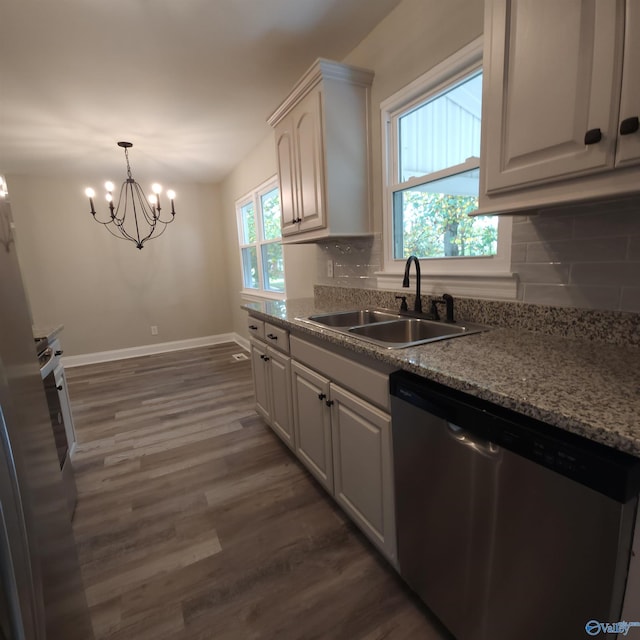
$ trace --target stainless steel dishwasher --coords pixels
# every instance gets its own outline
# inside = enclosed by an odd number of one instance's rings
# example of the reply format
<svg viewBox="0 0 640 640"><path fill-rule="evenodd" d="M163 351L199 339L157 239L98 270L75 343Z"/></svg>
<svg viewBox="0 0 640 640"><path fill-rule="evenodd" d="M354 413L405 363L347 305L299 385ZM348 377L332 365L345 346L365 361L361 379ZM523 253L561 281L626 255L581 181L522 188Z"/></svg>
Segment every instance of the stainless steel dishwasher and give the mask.
<svg viewBox="0 0 640 640"><path fill-rule="evenodd" d="M591 621L616 622L620 619L640 484L640 460L497 406L405 372L391 374L391 396L399 567L404 579L458 640L567 640L587 638L586 625Z"/></svg>

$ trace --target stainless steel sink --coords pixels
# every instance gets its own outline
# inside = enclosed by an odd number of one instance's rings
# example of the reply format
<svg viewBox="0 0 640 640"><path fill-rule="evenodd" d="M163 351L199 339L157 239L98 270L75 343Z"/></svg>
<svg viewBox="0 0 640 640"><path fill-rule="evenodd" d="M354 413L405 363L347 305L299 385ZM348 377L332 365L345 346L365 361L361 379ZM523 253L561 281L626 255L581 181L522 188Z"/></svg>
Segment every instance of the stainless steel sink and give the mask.
<svg viewBox="0 0 640 640"><path fill-rule="evenodd" d="M450 323L435 321L424 318L408 317L389 310L371 309L364 309L314 315L300 320L334 330L389 349L399 349L435 341L449 339L477 333L489 330L489 327L472 323Z"/></svg>
<svg viewBox="0 0 640 640"><path fill-rule="evenodd" d="M483 331L488 328L479 325L461 324L450 324L423 319L409 318L404 318L399 320L391 321L380 324L351 327L348 332L365 340L391 348L401 348L438 340L442 340Z"/></svg>
<svg viewBox="0 0 640 640"><path fill-rule="evenodd" d="M373 309L358 310L312 315L306 320L326 326L333 327L351 327L386 321L403 317L393 312Z"/></svg>

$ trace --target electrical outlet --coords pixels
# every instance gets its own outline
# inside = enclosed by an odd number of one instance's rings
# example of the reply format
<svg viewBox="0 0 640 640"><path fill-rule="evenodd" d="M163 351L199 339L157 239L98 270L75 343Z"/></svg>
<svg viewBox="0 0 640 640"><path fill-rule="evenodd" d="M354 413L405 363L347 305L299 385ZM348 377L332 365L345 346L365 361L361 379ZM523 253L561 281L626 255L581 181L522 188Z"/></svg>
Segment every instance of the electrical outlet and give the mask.
<svg viewBox="0 0 640 640"><path fill-rule="evenodd" d="M327 261L327 277L332 278L334 277L334 265L333 260L329 259Z"/></svg>
<svg viewBox="0 0 640 640"><path fill-rule="evenodd" d="M151 332L151 335L158 335L158 327L154 325L153 324L150 328Z"/></svg>

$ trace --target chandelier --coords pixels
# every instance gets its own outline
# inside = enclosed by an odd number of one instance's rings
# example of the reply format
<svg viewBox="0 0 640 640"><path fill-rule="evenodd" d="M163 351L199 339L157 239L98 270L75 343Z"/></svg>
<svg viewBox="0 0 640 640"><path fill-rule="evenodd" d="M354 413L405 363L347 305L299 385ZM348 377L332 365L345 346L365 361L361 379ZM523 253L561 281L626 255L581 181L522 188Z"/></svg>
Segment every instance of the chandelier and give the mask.
<svg viewBox="0 0 640 640"><path fill-rule="evenodd" d="M146 197L140 185L133 179L129 162L128 151L133 145L129 142L121 141L116 144L124 150L127 168L127 179L122 183L117 203L115 207L113 194L114 184L109 181L105 183L106 195L110 216L105 222L97 218L93 199L95 195L94 189L88 188L84 191L90 202L90 212L95 221L105 226L110 233L120 239L128 240L134 243L138 249L142 249L146 241L159 237L165 230L167 225L173 221L175 216L174 202L175 192L169 189L166 194L170 201L171 209L171 218L162 220L160 197L163 188L157 183L152 185L152 194Z"/></svg>

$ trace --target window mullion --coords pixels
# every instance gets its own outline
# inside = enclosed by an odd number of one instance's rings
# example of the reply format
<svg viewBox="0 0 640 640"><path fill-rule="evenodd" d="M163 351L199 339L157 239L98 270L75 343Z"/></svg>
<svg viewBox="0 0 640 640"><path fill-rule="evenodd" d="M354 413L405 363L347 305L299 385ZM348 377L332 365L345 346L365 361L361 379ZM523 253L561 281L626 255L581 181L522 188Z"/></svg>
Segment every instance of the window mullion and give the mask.
<svg viewBox="0 0 640 640"><path fill-rule="evenodd" d="M264 282L264 278L262 262L263 257L262 253L263 241L264 236L263 232L261 202L258 194L254 193L253 197L254 201L254 210L256 218L255 222L256 226L256 242L257 264L259 288L263 290L265 289Z"/></svg>

